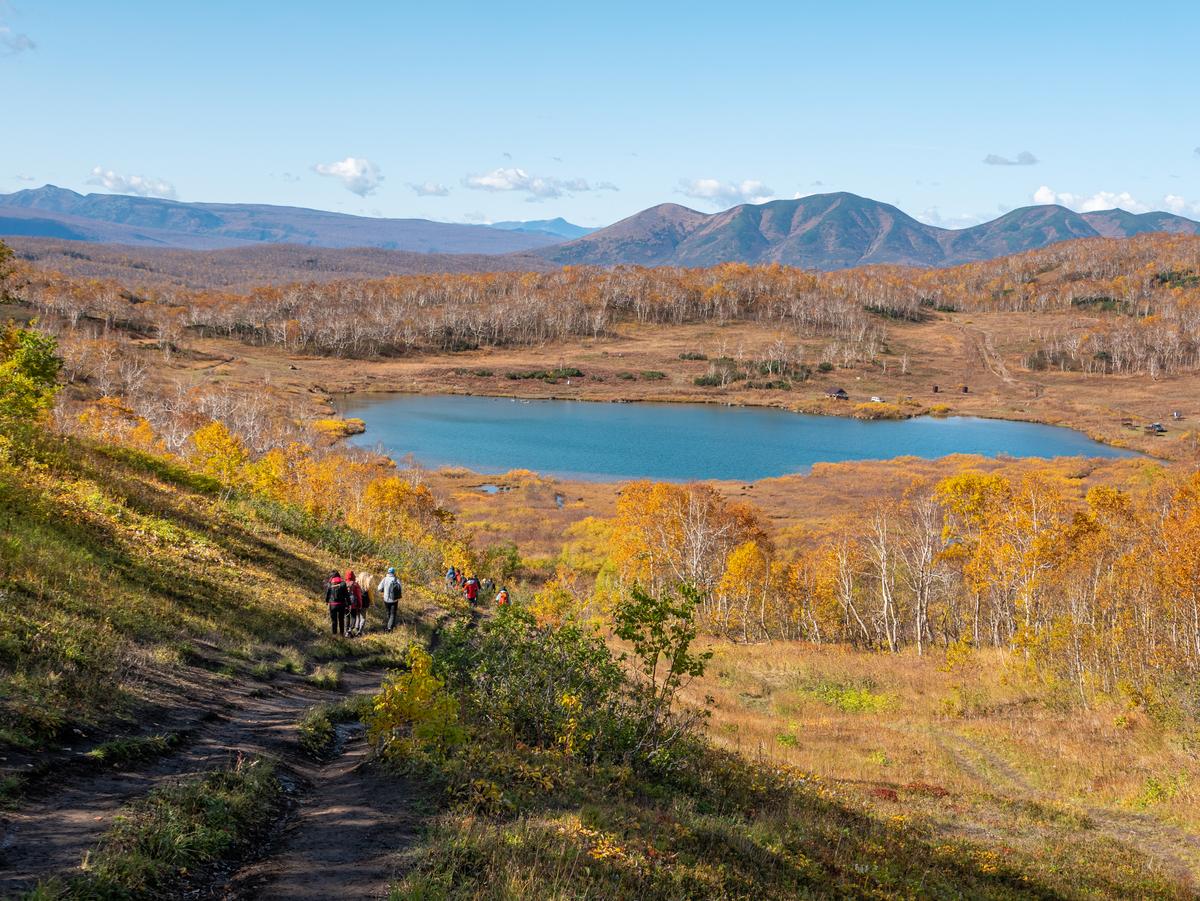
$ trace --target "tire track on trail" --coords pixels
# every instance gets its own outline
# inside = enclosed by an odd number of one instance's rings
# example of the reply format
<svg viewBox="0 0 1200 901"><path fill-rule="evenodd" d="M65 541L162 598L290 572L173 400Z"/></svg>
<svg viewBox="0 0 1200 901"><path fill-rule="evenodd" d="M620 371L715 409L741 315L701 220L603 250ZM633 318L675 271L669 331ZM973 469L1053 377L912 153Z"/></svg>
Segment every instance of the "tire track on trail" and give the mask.
<svg viewBox="0 0 1200 901"><path fill-rule="evenodd" d="M1191 890L1195 891L1200 882L1200 837L1149 815L1090 805L1073 805L1039 790L1015 767L982 742L954 732L939 729L931 732L933 740L965 774L998 795L1015 800L1032 802L1053 807L1066 806L1085 816L1094 830L1119 843L1131 846L1159 862Z"/></svg>

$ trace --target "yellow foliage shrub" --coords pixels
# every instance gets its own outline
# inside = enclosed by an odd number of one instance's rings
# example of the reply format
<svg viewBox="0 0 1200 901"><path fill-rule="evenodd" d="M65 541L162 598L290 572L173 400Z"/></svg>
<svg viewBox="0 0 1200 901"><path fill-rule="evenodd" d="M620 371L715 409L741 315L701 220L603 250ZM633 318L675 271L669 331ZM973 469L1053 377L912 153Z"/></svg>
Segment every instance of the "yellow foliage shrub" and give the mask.
<svg viewBox="0 0 1200 901"><path fill-rule="evenodd" d="M457 700L445 690L443 681L432 673L432 657L423 649L414 644L408 651L409 671L390 675L373 701L372 711L368 719L368 739L382 756L400 758L418 755L442 755L463 741L465 733L459 721L459 706Z"/></svg>

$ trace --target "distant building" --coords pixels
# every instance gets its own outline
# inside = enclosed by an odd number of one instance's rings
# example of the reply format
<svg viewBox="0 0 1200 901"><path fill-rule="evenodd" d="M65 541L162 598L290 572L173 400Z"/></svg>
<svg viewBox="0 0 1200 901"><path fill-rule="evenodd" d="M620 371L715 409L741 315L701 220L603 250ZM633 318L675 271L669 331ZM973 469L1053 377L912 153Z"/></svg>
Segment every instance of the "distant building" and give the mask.
<svg viewBox="0 0 1200 901"><path fill-rule="evenodd" d="M825 393L827 397L839 400L848 400L849 396L844 388L839 387L837 388L828 388Z"/></svg>

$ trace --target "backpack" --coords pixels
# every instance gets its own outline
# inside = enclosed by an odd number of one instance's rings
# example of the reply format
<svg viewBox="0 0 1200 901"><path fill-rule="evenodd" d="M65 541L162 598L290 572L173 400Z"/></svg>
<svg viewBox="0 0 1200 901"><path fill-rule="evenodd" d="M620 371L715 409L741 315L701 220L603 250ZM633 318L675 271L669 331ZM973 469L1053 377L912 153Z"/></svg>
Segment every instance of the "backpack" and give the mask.
<svg viewBox="0 0 1200 901"><path fill-rule="evenodd" d="M362 595L361 604L362 609L364 610L370 607L371 601L370 589L364 585L361 590Z"/></svg>
<svg viewBox="0 0 1200 901"><path fill-rule="evenodd" d="M388 596L387 600L391 602L397 602L402 596L402 587L398 578L394 578L388 589Z"/></svg>
<svg viewBox="0 0 1200 901"><path fill-rule="evenodd" d="M349 604L350 596L346 583L342 581L338 581L332 585L333 592L329 602L330 606L345 606Z"/></svg>

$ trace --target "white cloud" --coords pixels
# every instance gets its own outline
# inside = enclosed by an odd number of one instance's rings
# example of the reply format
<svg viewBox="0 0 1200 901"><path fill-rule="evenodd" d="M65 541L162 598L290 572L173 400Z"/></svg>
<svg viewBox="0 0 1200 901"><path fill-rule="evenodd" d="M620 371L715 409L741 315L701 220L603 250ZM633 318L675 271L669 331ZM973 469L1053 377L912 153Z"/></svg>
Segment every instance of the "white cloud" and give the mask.
<svg viewBox="0 0 1200 901"><path fill-rule="evenodd" d="M1164 203L1168 211L1179 214L1189 210L1189 205L1185 199L1179 195L1169 194L1164 197Z"/></svg>
<svg viewBox="0 0 1200 901"><path fill-rule="evenodd" d="M1158 209L1165 210L1175 214L1192 216L1200 215L1200 202L1190 201L1180 195L1170 194L1165 195L1157 206L1144 203L1127 192L1117 192L1100 191L1090 196L1078 195L1067 192L1057 192L1044 184L1031 196L1035 204L1058 204L1083 213L1118 208L1134 213L1143 213Z"/></svg>
<svg viewBox="0 0 1200 901"><path fill-rule="evenodd" d="M1058 204L1079 212L1091 212L1118 208L1135 213L1142 213L1150 211L1152 207L1140 201L1128 192L1118 192L1100 191L1090 196L1079 195L1068 192L1057 192L1048 186L1042 185L1033 193L1032 198L1035 204Z"/></svg>
<svg viewBox="0 0 1200 901"><path fill-rule="evenodd" d="M1179 195L1169 194L1164 197L1163 202L1165 209L1170 212L1179 215L1194 217L1200 215L1200 202L1192 202Z"/></svg>
<svg viewBox="0 0 1200 901"><path fill-rule="evenodd" d="M13 176L14 180L27 183L31 183L37 180L35 176L22 174L18 174Z"/></svg>
<svg viewBox="0 0 1200 901"><path fill-rule="evenodd" d="M931 206L915 216L921 222L941 228L950 229L959 229L969 227L980 223L988 219L988 216L979 214L959 214L943 215L937 206Z"/></svg>
<svg viewBox="0 0 1200 901"><path fill-rule="evenodd" d="M36 44L27 34L15 32L8 26L0 25L0 56L15 56L23 52L36 49Z"/></svg>
<svg viewBox="0 0 1200 901"><path fill-rule="evenodd" d="M375 192L384 178L379 167L370 160L348 156L341 161L313 165L313 171L320 175L332 177L340 180L345 188L360 197L364 197Z"/></svg>
<svg viewBox="0 0 1200 901"><path fill-rule="evenodd" d="M611 182L602 182L593 186L584 178L561 179L547 176L535 176L518 167L501 167L481 175L468 175L463 180L463 185L469 189L493 192L516 192L528 194L527 200L534 201L559 198L565 194L586 192L594 190L619 190Z"/></svg>
<svg viewBox="0 0 1200 901"><path fill-rule="evenodd" d="M418 196L431 197L442 197L447 196L450 192L449 187L438 183L428 181L423 183L409 183L408 185Z"/></svg>
<svg viewBox="0 0 1200 901"><path fill-rule="evenodd" d="M1039 160L1034 154L1027 150L1018 153L1015 158L1009 158L993 153L989 153L983 160L983 164L998 166L1030 166L1038 164Z"/></svg>
<svg viewBox="0 0 1200 901"><path fill-rule="evenodd" d="M122 175L110 169L106 170L99 166L95 166L87 183L100 186L115 193L167 199L177 199L176 189L171 183L161 179L135 175Z"/></svg>
<svg viewBox="0 0 1200 901"><path fill-rule="evenodd" d="M755 180L744 180L740 182L723 182L717 179L703 178L690 180L680 180L679 191L688 197L707 201L717 206L728 207L744 203L763 203L775 199L775 192L761 181Z"/></svg>

